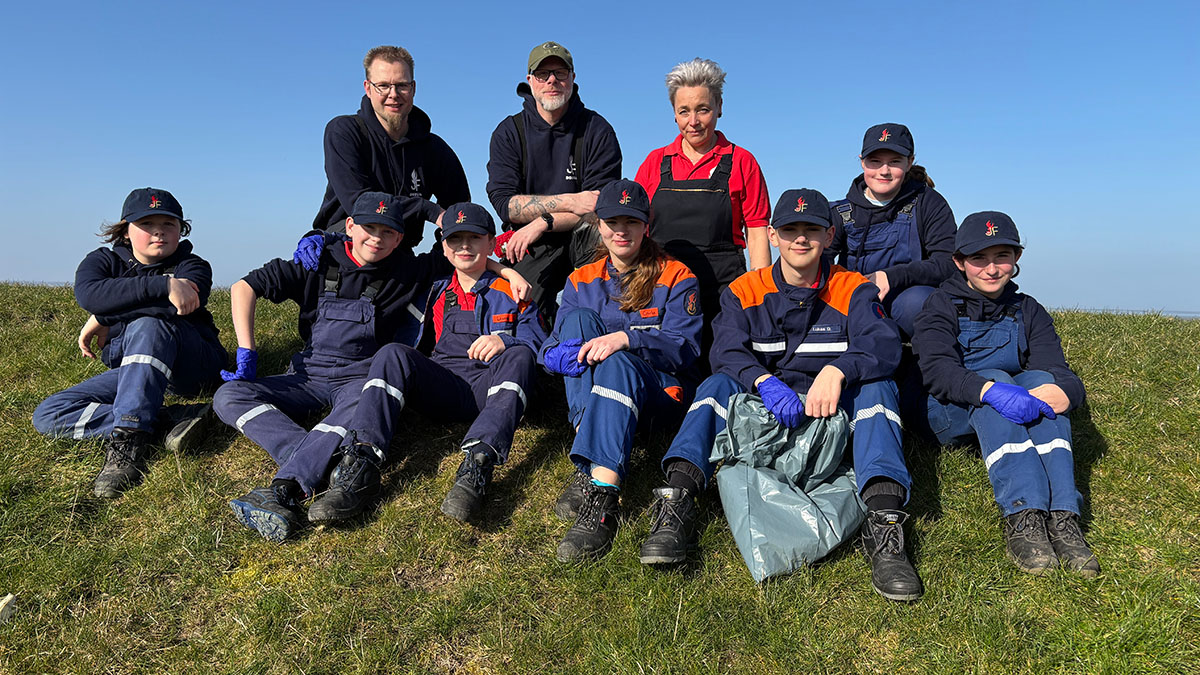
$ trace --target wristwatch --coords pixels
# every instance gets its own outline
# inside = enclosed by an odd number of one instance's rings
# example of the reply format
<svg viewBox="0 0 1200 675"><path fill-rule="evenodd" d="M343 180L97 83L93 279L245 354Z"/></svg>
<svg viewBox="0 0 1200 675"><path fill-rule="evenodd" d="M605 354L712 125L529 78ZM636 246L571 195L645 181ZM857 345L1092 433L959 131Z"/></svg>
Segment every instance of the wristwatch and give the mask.
<svg viewBox="0 0 1200 675"><path fill-rule="evenodd" d="M547 223L547 232L553 231L554 223L554 218L551 214L547 213L542 213L541 218Z"/></svg>

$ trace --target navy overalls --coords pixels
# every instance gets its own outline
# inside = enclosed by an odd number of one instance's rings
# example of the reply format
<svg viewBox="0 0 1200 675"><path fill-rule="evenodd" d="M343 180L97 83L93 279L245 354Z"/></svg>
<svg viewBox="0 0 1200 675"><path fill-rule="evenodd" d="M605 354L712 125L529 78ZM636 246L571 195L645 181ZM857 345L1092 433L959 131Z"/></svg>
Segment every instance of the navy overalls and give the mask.
<svg viewBox="0 0 1200 675"><path fill-rule="evenodd" d="M1027 509L1060 510L1080 514L1082 499L1075 485L1070 422L1065 413L1052 420L1043 416L1029 425L1013 424L988 405L968 408L954 403L943 404L930 395L927 402L929 425L940 443L950 443L974 433L977 437L998 506L1005 516ZM953 302L958 312L958 347L964 367L989 380L1017 385L1030 389L1055 381L1050 374L1041 370L1021 371L1020 354L1026 350L1026 336L1022 313L1018 305L1009 305L1000 320L975 321L968 317L962 299L954 298Z"/></svg>
<svg viewBox="0 0 1200 675"><path fill-rule="evenodd" d="M333 457L352 429L386 452L392 433L392 421L368 406L358 415L359 403L366 389L371 359L378 349L375 330L376 310L373 300L384 280L372 281L357 298L340 298L341 275L335 263L326 263L323 291L317 301L317 319L313 322L309 347L293 356L286 374L249 381L230 381L220 388L213 400L219 417L266 450L280 467L275 478L296 480L307 494L312 495L325 478ZM313 414L328 406L333 410L309 432L292 419Z"/></svg>
<svg viewBox="0 0 1200 675"><path fill-rule="evenodd" d="M213 332L199 330L195 324L181 317L170 319L144 316L113 327L114 337L102 348L101 361L111 369L46 399L34 410L32 422L37 430L46 435L82 439L110 435L114 427L152 432L166 392L188 397L196 395L204 385L219 381L216 374L225 366L227 355ZM165 267L157 272L165 276L174 276L174 267Z"/></svg>
<svg viewBox="0 0 1200 675"><path fill-rule="evenodd" d="M722 156L708 179L677 180L672 177L671 154L664 154L660 168L660 182L651 202L652 220L649 235L670 254L689 268L697 277L700 290L700 306L705 318L701 340L701 354L707 354L712 343L711 319L718 313L720 293L734 280L747 271L744 250L733 239L733 214L729 183L732 168L733 150ZM703 369L708 366L705 359L698 364Z"/></svg>
<svg viewBox="0 0 1200 675"><path fill-rule="evenodd" d="M507 293L507 282L497 281L502 288L488 287L496 277L488 273L473 286L470 295L460 296L455 287L449 287L434 301L440 304L441 328L430 357L411 346L395 343L384 346L373 358L358 409L373 411L390 434L377 440L370 432L360 432L358 437L386 450L395 421L406 404L428 416L441 421L473 421L463 443L464 449L477 440L496 450L498 464L506 462L516 427L524 411L536 372L536 353L528 343L505 340L506 349L487 363L467 356L468 349L481 335L494 334L517 336L539 347L544 337L535 305L517 304Z"/></svg>
<svg viewBox="0 0 1200 675"><path fill-rule="evenodd" d="M894 266L921 260L922 252L919 229L914 213L921 195L919 194L903 207L891 222L873 223L865 227L857 226L853 217L853 204L845 199L832 202L830 207L840 218L833 221L844 229L846 240L846 252L843 265L846 269L865 275ZM932 286L919 285L906 288L898 292L890 292L882 301L886 309L906 337L913 336L915 319L929 296L936 289Z"/></svg>

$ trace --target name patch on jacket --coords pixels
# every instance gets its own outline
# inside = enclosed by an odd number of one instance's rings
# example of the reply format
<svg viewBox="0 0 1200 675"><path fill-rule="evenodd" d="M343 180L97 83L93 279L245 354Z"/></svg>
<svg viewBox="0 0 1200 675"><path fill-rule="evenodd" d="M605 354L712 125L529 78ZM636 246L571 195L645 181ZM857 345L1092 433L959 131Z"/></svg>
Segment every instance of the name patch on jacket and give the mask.
<svg viewBox="0 0 1200 675"><path fill-rule="evenodd" d="M659 316L659 309L656 307L653 307L640 310L640 316L644 318L653 318Z"/></svg>
<svg viewBox="0 0 1200 675"><path fill-rule="evenodd" d="M507 314L497 314L492 316L492 323L510 323L516 321L516 315L511 313Z"/></svg>

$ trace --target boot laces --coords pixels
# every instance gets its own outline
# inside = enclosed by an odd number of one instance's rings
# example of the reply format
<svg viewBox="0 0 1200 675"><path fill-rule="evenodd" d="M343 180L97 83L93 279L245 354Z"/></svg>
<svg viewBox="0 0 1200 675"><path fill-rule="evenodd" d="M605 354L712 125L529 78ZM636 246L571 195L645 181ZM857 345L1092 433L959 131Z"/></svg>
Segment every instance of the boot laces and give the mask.
<svg viewBox="0 0 1200 675"><path fill-rule="evenodd" d="M600 491L599 487L589 482L584 488L584 498L579 508L577 523L589 530L597 530L604 511L601 505L607 501L607 495Z"/></svg>
<svg viewBox="0 0 1200 675"><path fill-rule="evenodd" d="M471 454L467 454L465 459L460 465L456 473L456 482L465 478L476 492L482 493L486 485L486 480L482 463L478 462Z"/></svg>
<svg viewBox="0 0 1200 675"><path fill-rule="evenodd" d="M651 531L656 531L660 529L670 529L674 530L681 529L683 525L683 520L679 512L683 505L685 497L675 500L671 500L659 495L651 506L652 522Z"/></svg>
<svg viewBox="0 0 1200 675"><path fill-rule="evenodd" d="M1057 533L1059 538L1071 545L1076 545L1087 546L1086 541L1079 526L1077 518L1069 512L1053 513L1051 525Z"/></svg>
<svg viewBox="0 0 1200 675"><path fill-rule="evenodd" d="M374 467L378 465L379 458L374 447L369 444L355 442L344 452L343 459L338 469L335 484L340 487L350 487L356 485L360 477L368 467Z"/></svg>
<svg viewBox="0 0 1200 675"><path fill-rule="evenodd" d="M128 466L136 464L138 447L133 438L123 435L113 435L110 440L106 454L106 463L113 464L120 466Z"/></svg>

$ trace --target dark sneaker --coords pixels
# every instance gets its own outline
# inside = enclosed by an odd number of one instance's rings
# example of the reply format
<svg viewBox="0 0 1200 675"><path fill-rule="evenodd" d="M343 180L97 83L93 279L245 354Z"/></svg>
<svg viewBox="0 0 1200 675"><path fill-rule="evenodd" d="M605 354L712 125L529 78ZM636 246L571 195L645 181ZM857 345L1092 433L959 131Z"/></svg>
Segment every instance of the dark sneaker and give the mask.
<svg viewBox="0 0 1200 675"><path fill-rule="evenodd" d="M698 510L694 500L685 488L661 487L654 490L655 500L651 506L652 522L651 531L640 549L640 561L644 564L670 564L682 562L686 559L688 550L695 544L695 522Z"/></svg>
<svg viewBox="0 0 1200 675"><path fill-rule="evenodd" d="M94 481L94 495L104 498L117 498L126 490L140 483L146 470L149 434L139 430L115 428L104 444L106 457L104 465Z"/></svg>
<svg viewBox="0 0 1200 675"><path fill-rule="evenodd" d="M574 520L578 515L578 510L583 498L585 486L592 484L590 476L576 468L570 480L557 500L553 510L556 516L563 520Z"/></svg>
<svg viewBox="0 0 1200 675"><path fill-rule="evenodd" d="M447 494L439 509L444 515L466 523L482 505L485 492L492 479L494 467L493 453L484 449L483 451L465 452L455 477L455 482Z"/></svg>
<svg viewBox="0 0 1200 675"><path fill-rule="evenodd" d="M214 419L212 403L200 404L172 405L164 409L164 421L168 426L163 443L166 450L173 453L184 452L194 449L203 443Z"/></svg>
<svg viewBox="0 0 1200 675"><path fill-rule="evenodd" d="M872 567L872 585L875 591L887 599L895 601L911 601L919 599L923 593L923 586L920 578L905 552L905 538L903 526L908 516L904 511L883 509L869 512L860 533L865 553Z"/></svg>
<svg viewBox="0 0 1200 675"><path fill-rule="evenodd" d="M1046 512L1035 509L1026 509L1005 517L1004 532L1007 556L1023 571L1035 575L1043 575L1057 564L1057 559L1046 529Z"/></svg>
<svg viewBox="0 0 1200 675"><path fill-rule="evenodd" d="M618 527L619 489L612 487L595 485L589 481L583 488L583 499L579 506L576 521L567 532L557 548L557 559L561 562L572 562L585 559L593 559L601 557L609 551Z"/></svg>
<svg viewBox="0 0 1200 675"><path fill-rule="evenodd" d="M1091 550L1082 533L1077 515L1068 511L1052 511L1046 525L1048 537L1053 550L1062 564L1068 569L1088 578L1095 577L1100 573L1100 566L1097 558Z"/></svg>
<svg viewBox="0 0 1200 675"><path fill-rule="evenodd" d="M308 511L308 521L316 523L340 521L358 515L380 491L381 481L379 468L386 457L380 449L368 443L356 442L344 448L342 458L331 474L328 489L313 502Z"/></svg>
<svg viewBox="0 0 1200 675"><path fill-rule="evenodd" d="M300 503L303 498L298 485L293 481L275 481L271 486L256 488L240 498L229 502L236 517L242 524L255 531L269 541L281 542L301 528L303 515L300 508Z"/></svg>

